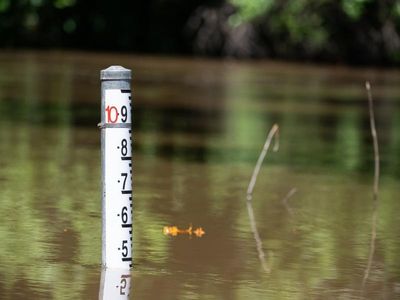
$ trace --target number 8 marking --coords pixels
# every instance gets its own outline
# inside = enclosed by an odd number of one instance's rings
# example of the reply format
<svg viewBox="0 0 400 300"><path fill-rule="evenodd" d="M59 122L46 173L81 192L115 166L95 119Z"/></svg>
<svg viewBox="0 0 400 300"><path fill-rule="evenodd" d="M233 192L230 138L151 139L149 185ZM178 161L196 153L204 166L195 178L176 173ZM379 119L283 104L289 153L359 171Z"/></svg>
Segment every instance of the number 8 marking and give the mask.
<svg viewBox="0 0 400 300"><path fill-rule="evenodd" d="M127 146L127 141L126 139L122 139L121 142L121 154L122 156L126 156L128 151Z"/></svg>

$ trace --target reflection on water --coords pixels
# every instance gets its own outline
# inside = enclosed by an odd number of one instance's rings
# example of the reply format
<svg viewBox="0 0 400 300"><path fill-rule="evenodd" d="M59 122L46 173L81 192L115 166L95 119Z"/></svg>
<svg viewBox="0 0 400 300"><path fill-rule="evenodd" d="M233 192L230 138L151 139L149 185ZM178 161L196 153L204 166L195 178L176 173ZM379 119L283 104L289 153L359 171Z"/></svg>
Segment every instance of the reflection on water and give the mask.
<svg viewBox="0 0 400 300"><path fill-rule="evenodd" d="M99 133L96 125L99 120L99 70L116 62L134 70L135 192L134 266L130 299L180 299L290 299L385 298L400 298L400 220L399 216L400 140L400 72L367 69L351 70L341 67L330 68L273 63L243 63L70 53L2 53L0 57L0 268L0 299L97 299L106 285L101 286L100 249L101 223ZM380 140L381 164L380 200L374 254L364 292L361 285L368 260L371 236L373 153L364 83L367 78L373 83L377 127ZM259 234L271 272L266 274L260 265L251 229L245 200L247 184L267 132L273 123L279 123L281 135L279 152L270 156L260 172L252 203ZM162 233L162 227L171 223L183 228L191 223L202 225L207 234L200 239L181 236L172 239ZM296 195L289 202L291 214L282 202L291 187L297 187Z"/></svg>
<svg viewBox="0 0 400 300"><path fill-rule="evenodd" d="M103 269L101 275L101 280L99 296L99 300L124 299L129 299L130 292L131 288L131 275L129 271L118 269Z"/></svg>

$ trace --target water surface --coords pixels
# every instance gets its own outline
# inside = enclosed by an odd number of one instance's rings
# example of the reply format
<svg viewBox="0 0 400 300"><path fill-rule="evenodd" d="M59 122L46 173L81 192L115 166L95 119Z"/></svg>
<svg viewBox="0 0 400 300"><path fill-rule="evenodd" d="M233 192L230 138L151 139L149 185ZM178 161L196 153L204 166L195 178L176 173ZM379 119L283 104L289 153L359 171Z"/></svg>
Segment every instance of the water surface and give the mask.
<svg viewBox="0 0 400 300"><path fill-rule="evenodd" d="M0 57L0 299L97 299L101 293L101 267L100 133L96 126L100 117L100 95L99 70L115 63L134 70L134 268L131 274L130 299L400 299L400 184L400 73L396 70L361 69L266 62L240 62L61 52L1 52ZM254 190L252 206L269 273L261 265L246 206L246 190L255 164L269 130L275 122L280 125L280 148L278 153L268 153ZM378 210L374 211L372 197L373 171L373 152L366 95L364 85L366 79L372 83L381 155L381 172ZM203 226L206 234L201 238L163 236L162 229L165 225L189 226ZM370 262L372 228L376 230L372 258ZM298 191L286 202L282 201L292 188ZM376 229L371 227L374 212L377 217Z"/></svg>

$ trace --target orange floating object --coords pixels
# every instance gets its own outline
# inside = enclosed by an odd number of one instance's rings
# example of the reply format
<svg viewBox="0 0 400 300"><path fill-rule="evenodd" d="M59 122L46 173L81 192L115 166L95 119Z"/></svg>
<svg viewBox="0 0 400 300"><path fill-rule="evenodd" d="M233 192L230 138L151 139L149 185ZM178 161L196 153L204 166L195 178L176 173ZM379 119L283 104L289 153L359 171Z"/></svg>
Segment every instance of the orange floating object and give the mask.
<svg viewBox="0 0 400 300"><path fill-rule="evenodd" d="M176 226L164 226L163 229L163 234L165 235L176 236L180 234L186 234L190 236L195 235L198 237L202 237L205 233L205 231L200 227L193 230L192 226L191 225L186 229L180 229Z"/></svg>
<svg viewBox="0 0 400 300"><path fill-rule="evenodd" d="M201 228L203 227L201 227L197 228L194 232L194 234L198 237L202 237L205 233L205 231Z"/></svg>
<svg viewBox="0 0 400 300"><path fill-rule="evenodd" d="M164 226L163 231L164 235L168 235L175 236L178 234L179 229L175 226Z"/></svg>

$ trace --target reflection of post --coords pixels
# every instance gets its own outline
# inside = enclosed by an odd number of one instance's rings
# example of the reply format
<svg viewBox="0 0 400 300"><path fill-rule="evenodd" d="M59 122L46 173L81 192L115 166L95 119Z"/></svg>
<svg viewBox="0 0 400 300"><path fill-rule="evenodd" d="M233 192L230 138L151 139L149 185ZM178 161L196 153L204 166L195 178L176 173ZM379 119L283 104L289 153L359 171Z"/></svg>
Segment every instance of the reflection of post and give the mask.
<svg viewBox="0 0 400 300"><path fill-rule="evenodd" d="M130 290L131 286L131 275L129 271L120 269L103 269L101 276L101 282L99 294L99 300L129 299Z"/></svg>

